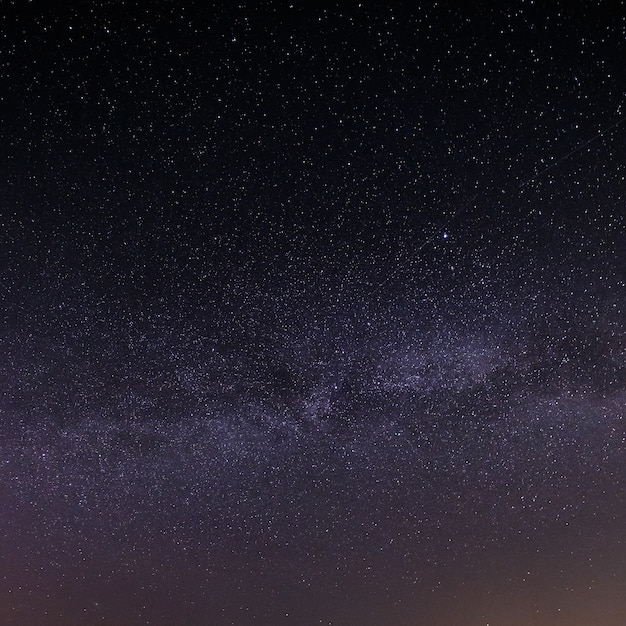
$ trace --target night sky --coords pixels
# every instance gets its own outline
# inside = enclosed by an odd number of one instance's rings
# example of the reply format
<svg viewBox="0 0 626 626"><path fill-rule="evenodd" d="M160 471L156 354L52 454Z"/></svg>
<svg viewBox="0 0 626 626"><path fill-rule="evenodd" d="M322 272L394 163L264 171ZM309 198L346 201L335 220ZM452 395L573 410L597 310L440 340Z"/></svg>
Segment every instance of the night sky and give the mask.
<svg viewBox="0 0 626 626"><path fill-rule="evenodd" d="M624 626L626 616L626 5L606 2L419 3L310 4L74 1L46 2L0 2L0 625L5 626Z"/></svg>

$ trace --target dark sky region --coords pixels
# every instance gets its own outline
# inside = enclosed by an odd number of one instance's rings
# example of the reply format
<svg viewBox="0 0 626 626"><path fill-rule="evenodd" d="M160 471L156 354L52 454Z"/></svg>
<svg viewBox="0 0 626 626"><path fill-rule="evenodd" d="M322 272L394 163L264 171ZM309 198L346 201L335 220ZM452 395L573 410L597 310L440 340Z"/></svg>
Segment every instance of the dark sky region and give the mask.
<svg viewBox="0 0 626 626"><path fill-rule="evenodd" d="M9 626L623 626L626 622L626 289L626 64L625 2L361 3L327 4L85 1L37 2L0 2L0 426L0 625Z"/></svg>

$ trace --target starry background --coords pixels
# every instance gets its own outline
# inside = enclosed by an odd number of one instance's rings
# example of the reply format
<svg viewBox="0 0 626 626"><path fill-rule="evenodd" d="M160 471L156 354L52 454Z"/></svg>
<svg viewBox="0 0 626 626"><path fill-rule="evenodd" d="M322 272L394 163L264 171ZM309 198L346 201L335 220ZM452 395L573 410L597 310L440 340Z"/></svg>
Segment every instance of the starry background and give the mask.
<svg viewBox="0 0 626 626"><path fill-rule="evenodd" d="M624 100L626 11L623 3L474 3L464 10L450 3L395 4L353 3L326 8L263 2L215 5L158 1L144 5L128 2L1 2L0 249L0 623L11 626L148 625L546 626L623 625L626 619L625 229L626 131Z"/></svg>

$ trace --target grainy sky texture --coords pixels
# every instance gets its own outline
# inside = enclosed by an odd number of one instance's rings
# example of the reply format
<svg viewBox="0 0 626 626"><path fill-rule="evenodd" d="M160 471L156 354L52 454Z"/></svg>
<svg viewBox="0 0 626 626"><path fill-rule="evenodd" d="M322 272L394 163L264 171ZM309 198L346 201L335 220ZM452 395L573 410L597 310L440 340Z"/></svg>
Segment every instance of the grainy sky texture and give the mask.
<svg viewBox="0 0 626 626"><path fill-rule="evenodd" d="M24 2L0 2L0 624L6 626L622 626L626 621L626 217L626 8L622 2L395 3L344 3L315 8L302 3L108 2Z"/></svg>

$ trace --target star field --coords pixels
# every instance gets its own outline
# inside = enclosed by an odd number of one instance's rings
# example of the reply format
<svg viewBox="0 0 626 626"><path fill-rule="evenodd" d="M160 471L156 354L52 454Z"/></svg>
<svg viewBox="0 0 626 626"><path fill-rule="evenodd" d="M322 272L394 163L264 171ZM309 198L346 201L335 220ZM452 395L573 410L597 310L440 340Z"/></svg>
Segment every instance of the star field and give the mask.
<svg viewBox="0 0 626 626"><path fill-rule="evenodd" d="M465 9L446 3L318 7L272 2L214 5L159 0L148 4L100 1L85 3L5 2L1 8L0 225L0 623L9 626L227 626L335 625L348 626L621 626L626 618L626 437L625 282L626 112L624 105L625 3L481 3Z"/></svg>

